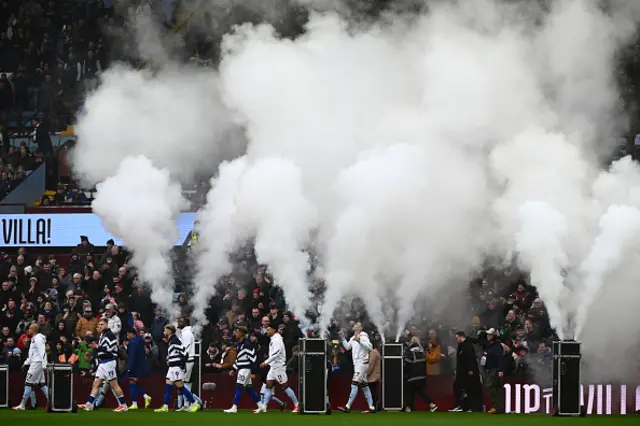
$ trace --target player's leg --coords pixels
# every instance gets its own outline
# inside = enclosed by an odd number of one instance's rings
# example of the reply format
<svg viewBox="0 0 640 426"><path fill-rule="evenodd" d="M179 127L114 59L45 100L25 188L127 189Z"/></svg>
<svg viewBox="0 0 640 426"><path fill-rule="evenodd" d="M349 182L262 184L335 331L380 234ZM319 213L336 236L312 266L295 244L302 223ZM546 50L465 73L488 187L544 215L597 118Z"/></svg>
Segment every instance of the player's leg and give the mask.
<svg viewBox="0 0 640 426"><path fill-rule="evenodd" d="M365 380L364 380L360 382L359 386L361 389L364 395L367 402L369 408L366 412L373 412L375 411L375 407L373 401L373 396L370 388Z"/></svg>
<svg viewBox="0 0 640 426"><path fill-rule="evenodd" d="M235 393L232 407L223 411L226 413L237 413L237 408L243 393L245 389L246 385L251 383L251 371L248 369L243 369L237 371L236 378L236 391ZM256 393L256 398L259 400Z"/></svg>
<svg viewBox="0 0 640 426"><path fill-rule="evenodd" d="M21 411L25 410L26 405L27 401L31 398L32 392L35 394L33 388L32 379L33 375L31 366L29 366L29 369L26 375L24 389L23 396L19 405L14 407L12 409ZM33 401L32 404L33 407Z"/></svg>
<svg viewBox="0 0 640 426"><path fill-rule="evenodd" d="M131 400L131 404L128 409L138 409L138 391L137 380L134 376L133 378L130 374L128 382L129 382L129 388Z"/></svg>
<svg viewBox="0 0 640 426"><path fill-rule="evenodd" d="M288 397L291 401L294 406L293 412L296 413L298 412L298 400L293 389L289 386L288 382L288 378L285 372L281 372L277 374L277 379L284 392Z"/></svg>
<svg viewBox="0 0 640 426"><path fill-rule="evenodd" d="M115 411L117 412L126 411L128 410L125 397L116 377L109 381L109 385L110 385L118 402L119 406Z"/></svg>
<svg viewBox="0 0 640 426"><path fill-rule="evenodd" d="M95 402L100 390L100 388L104 380L100 371L100 367L99 367L94 380L91 391L86 404L84 404L84 408L88 411L93 411Z"/></svg>
<svg viewBox="0 0 640 426"><path fill-rule="evenodd" d="M189 412L197 412L200 408L200 404L196 400L194 396L189 389L185 386L183 381L178 381L174 383L178 389L179 393L183 395L186 401L190 402Z"/></svg>
<svg viewBox="0 0 640 426"><path fill-rule="evenodd" d="M192 383L185 382L184 385L185 388L191 392L195 400L198 404L202 406L202 401L196 393L192 391Z"/></svg>
<svg viewBox="0 0 640 426"><path fill-rule="evenodd" d="M96 408L101 407L104 402L105 401L107 392L111 389L113 393L113 391L110 386L108 381L106 379L102 384L99 390L99 392L94 404L94 408ZM114 395L115 397L115 392Z"/></svg>
<svg viewBox="0 0 640 426"><path fill-rule="evenodd" d="M171 368L170 366L169 370L165 384L164 401L163 406L160 408L153 411L158 412L168 412L168 407L172 392L173 388L174 382L169 379L169 377L171 372Z"/></svg>
<svg viewBox="0 0 640 426"><path fill-rule="evenodd" d="M343 407L338 407L338 410L345 412L351 412L351 407L357 395L359 386L363 379L360 369L356 367L354 370L354 374L352 378L351 389L348 400L347 404Z"/></svg>

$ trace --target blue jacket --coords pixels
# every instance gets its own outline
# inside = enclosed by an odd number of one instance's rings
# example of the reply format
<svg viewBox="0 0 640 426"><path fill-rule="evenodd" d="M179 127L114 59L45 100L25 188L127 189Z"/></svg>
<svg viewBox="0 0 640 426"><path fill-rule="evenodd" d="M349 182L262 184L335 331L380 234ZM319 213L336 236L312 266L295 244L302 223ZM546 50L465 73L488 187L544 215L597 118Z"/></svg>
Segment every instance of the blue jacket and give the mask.
<svg viewBox="0 0 640 426"><path fill-rule="evenodd" d="M504 351L501 343L498 339L494 338L494 340L488 343L485 354L486 358L485 370L496 370L500 372L504 370Z"/></svg>
<svg viewBox="0 0 640 426"><path fill-rule="evenodd" d="M145 346L144 341L140 336L136 336L129 341L128 350L128 368L130 377L141 378L149 377L149 370L145 354Z"/></svg>

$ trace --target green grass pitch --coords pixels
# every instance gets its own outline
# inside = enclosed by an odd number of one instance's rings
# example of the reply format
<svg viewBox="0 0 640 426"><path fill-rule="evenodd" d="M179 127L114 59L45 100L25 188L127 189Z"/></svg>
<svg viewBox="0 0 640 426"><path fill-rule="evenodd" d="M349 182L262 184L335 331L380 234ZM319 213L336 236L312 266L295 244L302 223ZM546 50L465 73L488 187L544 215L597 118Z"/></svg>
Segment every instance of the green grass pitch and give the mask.
<svg viewBox="0 0 640 426"><path fill-rule="evenodd" d="M481 424L489 424L493 426L540 426L565 425L569 424L578 426L639 425L639 417L634 415L620 416L591 416L583 418L555 418L548 415L519 415L515 414L493 415L474 413L388 413L366 414L355 412L349 414L335 413L331 416L319 415L300 415L273 411L263 414L254 414L247 410L242 410L237 414L226 414L219 410L210 410L198 413L155 413L150 410L142 410L123 413L114 413L107 409L94 412L64 413L55 413L47 414L43 410L20 412L2 409L0 415L0 424L13 424L17 421L24 425L69 426L138 426L149 424L168 426L200 425L211 425L254 426L259 425L300 426L303 422L305 426L380 426L384 425L403 426L473 426Z"/></svg>

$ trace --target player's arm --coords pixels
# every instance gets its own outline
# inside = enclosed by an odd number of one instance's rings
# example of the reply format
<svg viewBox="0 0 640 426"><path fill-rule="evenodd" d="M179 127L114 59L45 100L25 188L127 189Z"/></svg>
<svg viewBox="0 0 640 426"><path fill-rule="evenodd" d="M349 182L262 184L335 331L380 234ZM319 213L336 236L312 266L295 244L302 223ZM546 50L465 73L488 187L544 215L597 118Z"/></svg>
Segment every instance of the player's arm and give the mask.
<svg viewBox="0 0 640 426"><path fill-rule="evenodd" d="M360 335L360 340L359 342L362 348L369 352L373 349L373 346L368 336L364 335L362 335L361 337Z"/></svg>
<svg viewBox="0 0 640 426"><path fill-rule="evenodd" d="M37 346L38 355L39 357L42 361L43 368L46 368L47 364L47 356L46 351L45 340L46 339L42 338L41 339L37 339L36 348Z"/></svg>

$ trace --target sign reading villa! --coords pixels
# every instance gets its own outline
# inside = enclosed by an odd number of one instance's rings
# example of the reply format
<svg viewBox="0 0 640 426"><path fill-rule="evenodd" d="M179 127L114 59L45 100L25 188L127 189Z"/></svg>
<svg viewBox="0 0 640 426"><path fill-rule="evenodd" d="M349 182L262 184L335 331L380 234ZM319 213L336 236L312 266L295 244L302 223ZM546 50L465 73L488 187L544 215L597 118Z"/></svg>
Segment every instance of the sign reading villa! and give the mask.
<svg viewBox="0 0 640 426"><path fill-rule="evenodd" d="M619 415L632 414L640 409L640 386L635 386L604 384L595 385L581 385L581 398L582 404L586 409L586 414L607 415ZM552 388L542 388L536 384L506 383L504 387L505 391L505 412L510 413L544 413L549 414L553 411L552 402Z"/></svg>
<svg viewBox="0 0 640 426"><path fill-rule="evenodd" d="M58 247L75 247L80 241L80 234L88 237L90 242L98 246L105 245L107 240L114 239L118 245L124 243L110 234L105 230L99 217L92 213L79 213L77 214L42 214L0 215L0 246L5 247L39 247L43 246ZM178 229L179 237L175 244L180 246L185 240L193 228L196 213L181 213L178 218L176 225Z"/></svg>
<svg viewBox="0 0 640 426"><path fill-rule="evenodd" d="M34 219L28 218L23 219L15 218L10 219L2 219L2 242L4 246L36 246L51 245L51 231L52 219L35 218Z"/></svg>

